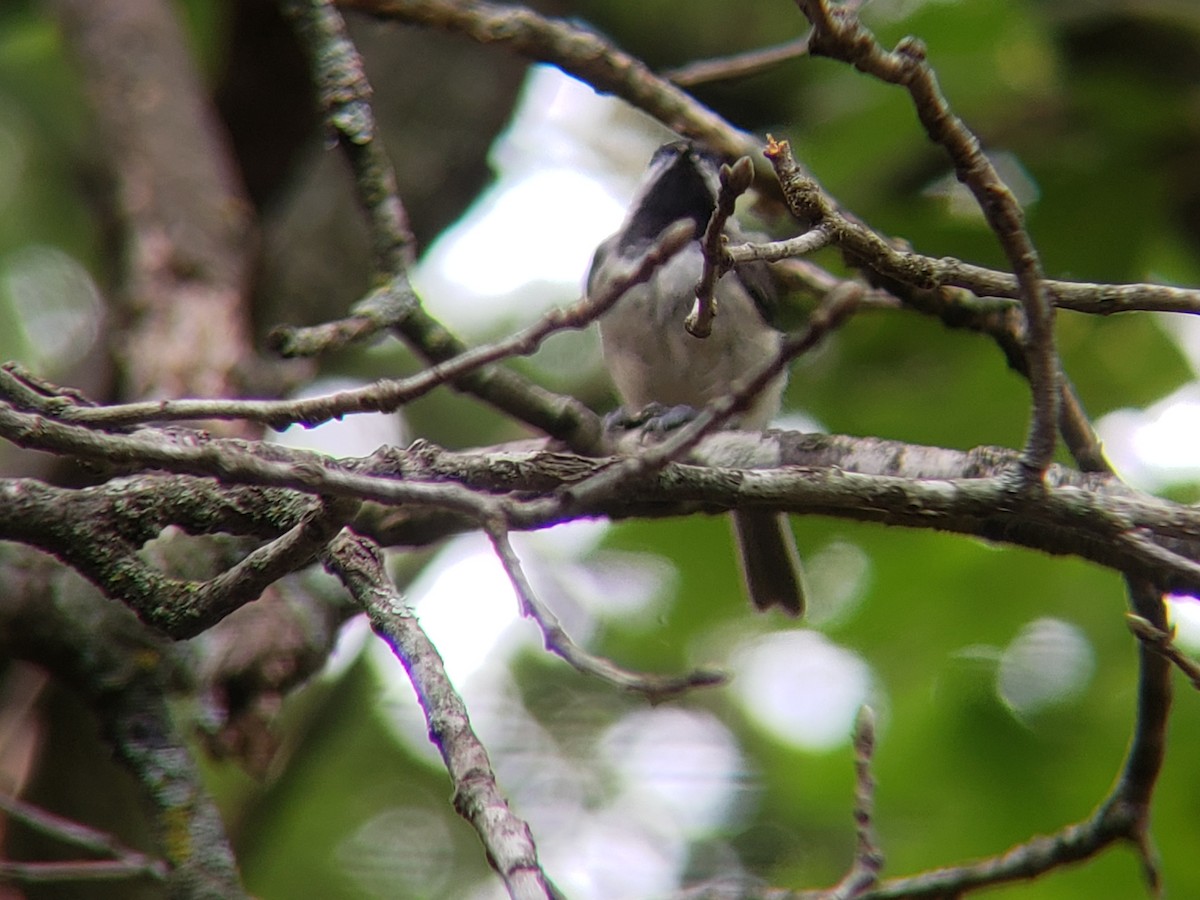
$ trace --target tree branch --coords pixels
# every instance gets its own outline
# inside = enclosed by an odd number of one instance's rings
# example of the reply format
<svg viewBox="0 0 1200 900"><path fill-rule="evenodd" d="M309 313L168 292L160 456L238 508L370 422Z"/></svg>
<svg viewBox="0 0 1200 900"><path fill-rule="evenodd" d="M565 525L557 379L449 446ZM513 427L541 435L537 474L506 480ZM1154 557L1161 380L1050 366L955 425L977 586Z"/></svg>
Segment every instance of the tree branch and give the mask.
<svg viewBox="0 0 1200 900"><path fill-rule="evenodd" d="M17 799L0 794L0 809L13 821L22 823L29 828L90 852L112 858L103 860L92 859L73 861L35 862L0 860L0 883L7 879L26 882L87 881L148 877L158 881L165 881L168 873L166 862L130 848L110 834L64 818Z"/></svg>
<svg viewBox="0 0 1200 900"><path fill-rule="evenodd" d="M440 752L453 783L455 808L475 829L483 843L489 863L501 877L511 897L518 900L561 897L540 867L533 838L526 823L514 815L500 791L486 750L472 730L465 705L446 675L439 653L421 627L412 610L387 577L380 549L368 540L345 531L330 545L325 565L341 579L352 596L367 613L375 632L389 645L411 679L429 728L429 736Z"/></svg>
<svg viewBox="0 0 1200 900"><path fill-rule="evenodd" d="M259 422L280 430L296 422L310 427L357 412L392 412L438 387L461 378L503 358L532 355L548 337L561 331L584 329L604 313L630 288L648 279L655 269L686 246L694 238L690 223L680 222L664 231L656 243L610 282L604 291L582 299L568 307L552 309L533 324L499 341L469 349L406 379L383 379L365 387L296 400L176 400L97 406L74 392L50 391L44 383L36 380L31 390L30 375L13 363L0 366L0 394L19 400L23 408L48 414L62 421L111 428L151 422L208 419L237 419Z"/></svg>
<svg viewBox="0 0 1200 900"><path fill-rule="evenodd" d="M165 875L168 895L186 900L234 900L245 897L218 810L203 785L203 780L168 706L169 686L183 675L183 661L172 644L163 641L141 625L127 609L79 586L62 567L54 566L26 550L0 546L0 597L0 655L33 660L80 693L99 719L102 733L119 761L131 772L153 816L156 843L169 868Z"/></svg>
<svg viewBox="0 0 1200 900"><path fill-rule="evenodd" d="M1011 453L986 448L966 455L891 442L781 433L772 436L715 434L691 458L701 466L669 462L699 439L714 413L709 412L658 447L645 448L633 461L576 458L564 469L561 453L544 456L550 466L538 477L539 454L528 456L518 469L509 455L466 454L467 463L455 472L432 473L422 444L405 453L389 451L364 460L339 462L311 453L226 439L202 439L144 430L129 434L102 434L0 406L0 434L20 445L98 460L137 464L237 483L289 488L309 493L444 510L467 516L478 526L500 515L513 528L538 528L576 516L678 514L697 502L712 511L754 506L973 535L1055 554L1071 554L1179 591L1200 591L1200 512L1128 489L1112 479L1051 468L1043 490L1025 491L1010 477L1017 460ZM6 526L39 525L30 532L52 552L70 555L72 543L50 542L41 523L53 504L39 500L49 488L28 489L24 481L4 482L13 513ZM316 552L327 529L344 520L344 512L294 527L296 559ZM174 629L187 629L233 601L210 584L209 605L186 608L180 623L147 609ZM939 468L942 473L918 478L899 461L910 457ZM510 492L541 484L533 498L497 496L489 491ZM489 480L503 472L500 485L472 483L471 478L488 472ZM258 572L239 585L261 590ZM272 577L281 575L288 557L281 556ZM737 404L734 397L719 406L726 410ZM415 477L423 464L426 480ZM543 493L558 486L558 496Z"/></svg>
<svg viewBox="0 0 1200 900"><path fill-rule="evenodd" d="M207 512L219 515L232 505L207 493L196 494L179 480L159 481L135 500L127 482L119 480L103 487L73 491L30 480L0 480L0 499L8 512L0 528L0 537L23 542L57 556L99 586L108 595L124 602L152 627L176 639L194 637L246 603L256 599L271 583L311 562L358 506L353 500L318 503L298 495L279 497L283 502L267 511L260 506L268 498L260 493L250 501L259 507L257 530L265 529L264 518L283 532L208 581L191 581L169 577L138 555L142 545L168 524L183 524L203 519ZM229 519L212 517L207 527L237 528ZM162 507L148 516L139 501Z"/></svg>
<svg viewBox="0 0 1200 900"><path fill-rule="evenodd" d="M367 212L381 279L394 282L393 288L413 299L393 326L402 338L429 363L442 363L467 351L464 344L423 308L406 274L411 255L400 199L395 191L395 175L376 137L367 99L371 94L358 55L347 35L341 15L328 0L283 0L283 7L295 23L315 76L327 124L354 169L359 202ZM600 420L578 399L549 391L513 372L496 366L486 366L456 379L453 384L520 420L579 449L595 449L600 439Z"/></svg>
<svg viewBox="0 0 1200 900"><path fill-rule="evenodd" d="M729 160L748 155L755 168L755 188L773 197L779 188L771 167L759 156L760 140L734 128L690 97L653 73L604 38L565 21L547 18L516 4L497 5L479 1L466 5L448 0L339 0L340 6L380 17L456 32L481 43L508 45L513 51L556 66L602 92L614 94L683 136L699 141ZM1150 284L1105 284L1044 280L1047 296L1058 307L1103 315L1132 311L1159 311L1200 314L1200 290ZM879 272L924 289L956 285L979 295L1019 299L1021 287L1015 275L947 258L933 258L899 250L882 238L871 261L884 267ZM838 205L830 198L831 209Z"/></svg>
<svg viewBox="0 0 1200 900"><path fill-rule="evenodd" d="M958 179L970 189L1014 270L1025 315L1027 368L1034 409L1022 462L1033 479L1040 480L1050 464L1055 450L1058 419L1060 364L1055 346L1054 309L1048 301L1037 251L1024 226L1024 216L1019 204L982 150L977 139L952 111L940 90L933 69L927 64L925 46L915 38L904 38L891 53L884 50L850 7L830 7L826 0L797 0L797 5L813 25L809 52L840 59L885 82L901 85L910 92L918 117L932 141L943 146L953 161Z"/></svg>
<svg viewBox="0 0 1200 900"><path fill-rule="evenodd" d="M1174 663L1189 680L1195 689L1200 690L1200 664L1185 654L1174 642L1174 629L1167 631L1157 628L1148 620L1134 613L1129 613L1126 619L1131 631L1145 644Z"/></svg>
<svg viewBox="0 0 1200 900"><path fill-rule="evenodd" d="M806 55L808 51L808 35L803 37L771 46L713 59L699 60L662 72L662 76L682 88L719 81L747 77L770 69L784 62Z"/></svg>
<svg viewBox="0 0 1200 900"><path fill-rule="evenodd" d="M123 306L126 332L115 344L124 366L129 396L230 396L243 381L240 369L253 354L244 300L252 243L250 209L220 126L172 5L161 0L53 0L53 6L83 72L101 140L97 142L116 181L116 206L123 225L128 270L120 273L122 283L111 299Z"/></svg>
<svg viewBox="0 0 1200 900"><path fill-rule="evenodd" d="M829 900L851 900L862 896L877 883L884 862L883 855L877 844L872 825L874 809L875 784L871 769L875 745L875 714L869 707L864 707L859 713L854 736L856 792L855 799L856 848L853 864L843 879L824 896Z"/></svg>
<svg viewBox="0 0 1200 900"><path fill-rule="evenodd" d="M529 583L518 558L513 550L506 529L499 523L490 523L487 529L497 556L510 580L519 600L522 614L534 620L543 633L545 648L561 658L581 673L603 680L615 686L644 696L654 703L670 699L695 688L718 685L726 681L723 674L709 670L697 670L681 676L658 675L637 673L621 668L609 660L589 653L581 648L569 637L552 611L539 599Z"/></svg>

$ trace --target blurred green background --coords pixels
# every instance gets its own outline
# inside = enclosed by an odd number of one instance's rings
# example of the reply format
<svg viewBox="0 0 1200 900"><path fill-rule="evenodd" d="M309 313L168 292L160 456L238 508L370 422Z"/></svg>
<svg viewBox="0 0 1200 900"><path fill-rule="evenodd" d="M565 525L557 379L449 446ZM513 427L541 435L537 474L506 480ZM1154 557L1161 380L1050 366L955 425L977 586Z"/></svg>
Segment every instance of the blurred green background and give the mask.
<svg viewBox="0 0 1200 900"><path fill-rule="evenodd" d="M815 636L773 617L749 618L722 519L622 522L570 563L600 580L612 560L672 562L645 614L576 610L552 563L542 584L547 602L564 602L589 648L634 668L672 672L695 665L738 666L774 632L804 635L794 647L839 648L866 673L865 697L879 712L877 827L891 876L986 856L1087 815L1115 778L1134 718L1135 646L1124 625L1121 580L1093 566L948 536L792 517L801 552L813 564ZM853 853L851 753L846 733L815 750L765 727L737 685L706 691L657 709L579 676L539 649L523 623L477 666L465 691L496 764L502 787L531 822L550 873L571 896L654 896L606 884L596 871L644 866L648 848L675 847L668 870L687 882L739 870L770 885L804 887L837 880ZM948 100L1019 182L1031 232L1051 277L1200 285L1200 8L1193 2L1130 3L1116 0L912 2L870 3L863 16L887 45L908 33L923 39ZM396 722L412 720L416 702L386 676L387 661L350 650L344 663L289 700L282 719L280 760L265 778L250 778L231 764L209 764L212 784L226 811L250 892L261 898L482 897L497 895L473 833L453 814L445 772ZM9 2L0 7L0 358L23 360L49 378L62 377L70 353L44 342L46 296L76 297L54 322L77 322L79 304L112 281L114 264L93 197L104 176L88 138L86 107L54 22L35 3ZM800 58L753 76L695 91L739 126L787 137L824 186L864 220L925 252L999 267L1003 261L980 217L956 202L945 157L919 130L906 95L828 60ZM1027 389L990 342L906 312L860 315L815 356L796 364L785 403L830 431L966 449L979 444L1020 446L1027 424ZM1149 313L1099 317L1060 313L1058 331L1064 364L1092 417L1153 405L1194 380L1195 334L1186 323ZM787 40L805 30L794 5L780 1L666 0L650 4L581 0L551 5L554 12L588 21L657 69ZM1200 896L1200 766L1200 699L1181 682L1166 766L1155 797L1154 831L1170 896ZM1094 860L986 896L1055 899L1140 896L1145 891L1135 856L1120 847ZM410 434L459 447L520 437L513 425L448 392L425 399L406 416ZM226 86L236 3L182 3L201 69L217 90ZM595 366L562 366L552 343L521 369L606 409L612 396ZM663 755L642 782L621 766L628 736L675 733L724 752L697 764L693 744ZM716 790L719 812L667 828L670 802L646 787L680 778L683 794ZM331 359L328 374L380 377L415 365L394 347ZM282 178L253 191L266 230L295 185ZM362 290L361 275L328 261L344 291L311 317L334 316ZM266 328L292 309L264 275L254 313ZM816 668L796 696L837 692L836 676ZM1178 499L1195 499L1196 482L1188 474L1153 485ZM31 293L21 288L48 265L61 289ZM416 583L426 556L397 559L399 578ZM429 97L424 115L452 116L454 98ZM397 154L397 165L419 180L421 159ZM627 844L612 841L604 822L627 826ZM41 896L91 896L60 888Z"/></svg>

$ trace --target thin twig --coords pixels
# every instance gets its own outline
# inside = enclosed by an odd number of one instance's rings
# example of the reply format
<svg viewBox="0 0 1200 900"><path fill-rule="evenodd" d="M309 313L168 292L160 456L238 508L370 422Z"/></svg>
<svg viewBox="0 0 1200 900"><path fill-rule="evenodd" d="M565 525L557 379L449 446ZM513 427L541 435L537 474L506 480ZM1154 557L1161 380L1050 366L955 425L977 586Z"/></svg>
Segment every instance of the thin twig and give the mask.
<svg viewBox="0 0 1200 900"><path fill-rule="evenodd" d="M1127 616L1127 624L1136 637L1176 665L1198 691L1200 688L1200 663L1185 654L1175 643L1174 629L1167 631L1157 628L1144 618L1130 612Z"/></svg>
<svg viewBox="0 0 1200 900"><path fill-rule="evenodd" d="M0 882L6 877L29 882L64 880L96 880L148 876L161 881L167 876L167 865L165 861L130 848L111 834L62 817L13 797L0 794L0 808L13 822L20 822L29 828L91 852L112 857L108 860L91 860L43 862L21 862L0 859Z"/></svg>
<svg viewBox="0 0 1200 900"><path fill-rule="evenodd" d="M80 883L121 880L142 877L149 877L158 881L166 880L167 868L163 861L145 857L145 862L134 858L124 858L108 860L42 861L22 861L0 860L0 883L10 881L38 884L66 882L76 882Z"/></svg>
<svg viewBox="0 0 1200 900"><path fill-rule="evenodd" d="M1144 283L1116 284L1093 283L1045 279L1044 283L1048 299L1058 308L1100 315L1139 311L1153 311L1200 315L1200 290ZM923 257L918 254L901 254L916 263L934 285L962 287L979 296L1018 298L1020 289L1018 281L1011 273L1001 272L948 257L940 258Z"/></svg>
<svg viewBox="0 0 1200 900"><path fill-rule="evenodd" d="M725 676L718 672L703 669L677 676L638 673L619 667L611 661L585 651L570 638L553 612L536 596L509 541L507 530L503 525L492 521L486 528L497 555L511 582L519 600L522 614L534 620L542 632L545 647L585 675L597 677L623 689L644 695L652 702L666 700L698 687L714 686L725 682Z"/></svg>
<svg viewBox="0 0 1200 900"><path fill-rule="evenodd" d="M1033 878L1057 868L1092 857L1122 837L1104 826L1097 816L1083 822L1067 826L1051 836L1038 836L1016 846L1003 854L970 864L933 869L913 876L886 880L877 887L860 895L860 900L915 900L920 897L934 900L963 897L970 891Z"/></svg>
<svg viewBox="0 0 1200 900"><path fill-rule="evenodd" d="M798 236L786 240L764 243L748 243L724 247L724 258L727 264L733 266L754 261L774 262L801 257L815 252L829 245L832 239L828 229L818 226Z"/></svg>
<svg viewBox="0 0 1200 900"><path fill-rule="evenodd" d="M280 429L299 422L309 428L351 413L391 412L437 388L499 360L534 353L547 337L564 330L585 328L607 311L626 290L650 277L654 270L690 242L693 232L689 223L678 223L667 229L647 251L613 279L602 292L564 308L551 309L535 323L499 341L471 349L406 379L384 379L364 387L308 398L272 401L230 400L173 400L100 406L68 396L26 389L27 372L14 364L0 365L0 395L61 421L111 428L157 421L212 419L237 419L260 422Z"/></svg>
<svg viewBox="0 0 1200 900"><path fill-rule="evenodd" d="M884 859L875 837L872 822L874 812L875 784L871 769L875 745L875 716L872 708L864 706L859 712L854 735L855 769L855 803L856 847L853 863L843 879L826 894L827 900L852 900L863 895L870 888L877 883Z"/></svg>
<svg viewBox="0 0 1200 900"><path fill-rule="evenodd" d="M703 265L701 277L695 289L695 302L684 323L687 331L696 338L707 338L711 335L712 322L718 312L714 292L716 282L724 272L722 251L725 240L724 228L729 218L734 213L737 199L750 187L753 176L753 167L748 157L741 157L732 166L723 164L719 170L719 187L715 205L700 242L703 255Z"/></svg>
<svg viewBox="0 0 1200 900"><path fill-rule="evenodd" d="M288 325L275 326L267 336L268 347L284 358L313 357L343 349L351 345L369 340L382 332L398 328L402 321L418 307L420 302L405 271L398 276L388 279L352 306L348 317L330 322L304 327Z"/></svg>
<svg viewBox="0 0 1200 900"><path fill-rule="evenodd" d="M699 60L662 72L661 75L680 87L692 87L702 84L751 76L808 53L808 35L772 46L707 60Z"/></svg>

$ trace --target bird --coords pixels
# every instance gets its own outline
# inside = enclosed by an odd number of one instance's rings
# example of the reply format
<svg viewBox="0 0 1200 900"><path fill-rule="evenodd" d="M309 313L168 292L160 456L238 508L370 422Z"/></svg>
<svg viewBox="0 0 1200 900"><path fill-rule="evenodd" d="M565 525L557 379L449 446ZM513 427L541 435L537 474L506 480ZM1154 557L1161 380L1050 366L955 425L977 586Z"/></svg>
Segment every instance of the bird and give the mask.
<svg viewBox="0 0 1200 900"><path fill-rule="evenodd" d="M606 368L622 404L621 414L610 421L659 428L677 427L703 406L728 393L735 382L777 354L783 337L766 320L780 292L764 262L738 267L718 280L713 294L720 312L708 337L699 339L686 331L683 323L693 305L705 262L700 240L716 205L720 182L718 159L689 141L674 141L661 146L652 157L619 230L597 247L587 278L587 294L594 297L652 247L666 228L681 220L693 222L695 239L655 269L648 279L627 289L600 319L601 346ZM805 604L803 577L793 535L785 516L771 511L745 509L732 512L733 528L746 587L753 606L762 611L777 607L794 616L802 615ZM783 372L766 386L732 425L743 430L762 430L779 411L787 374ZM731 216L724 231L733 241L746 239Z"/></svg>

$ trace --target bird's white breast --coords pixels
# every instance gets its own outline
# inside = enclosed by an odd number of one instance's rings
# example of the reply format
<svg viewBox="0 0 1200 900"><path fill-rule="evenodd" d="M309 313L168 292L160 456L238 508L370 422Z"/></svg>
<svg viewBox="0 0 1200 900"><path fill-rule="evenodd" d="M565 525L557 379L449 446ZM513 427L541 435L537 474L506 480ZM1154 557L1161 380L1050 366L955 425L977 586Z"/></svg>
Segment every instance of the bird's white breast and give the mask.
<svg viewBox="0 0 1200 900"><path fill-rule="evenodd" d="M709 338L695 338L684 329L684 321L694 302L694 288L702 273L703 259L699 244L690 245L657 270L649 281L631 288L600 321L603 354L618 392L628 411L635 412L653 401L670 406L683 404L699 408L729 392L734 383L756 371L776 355L782 337L763 320L752 299L734 273L727 273L716 285L717 315ZM741 428L762 429L778 410L786 377L783 373L762 392L752 407L737 421Z"/></svg>

